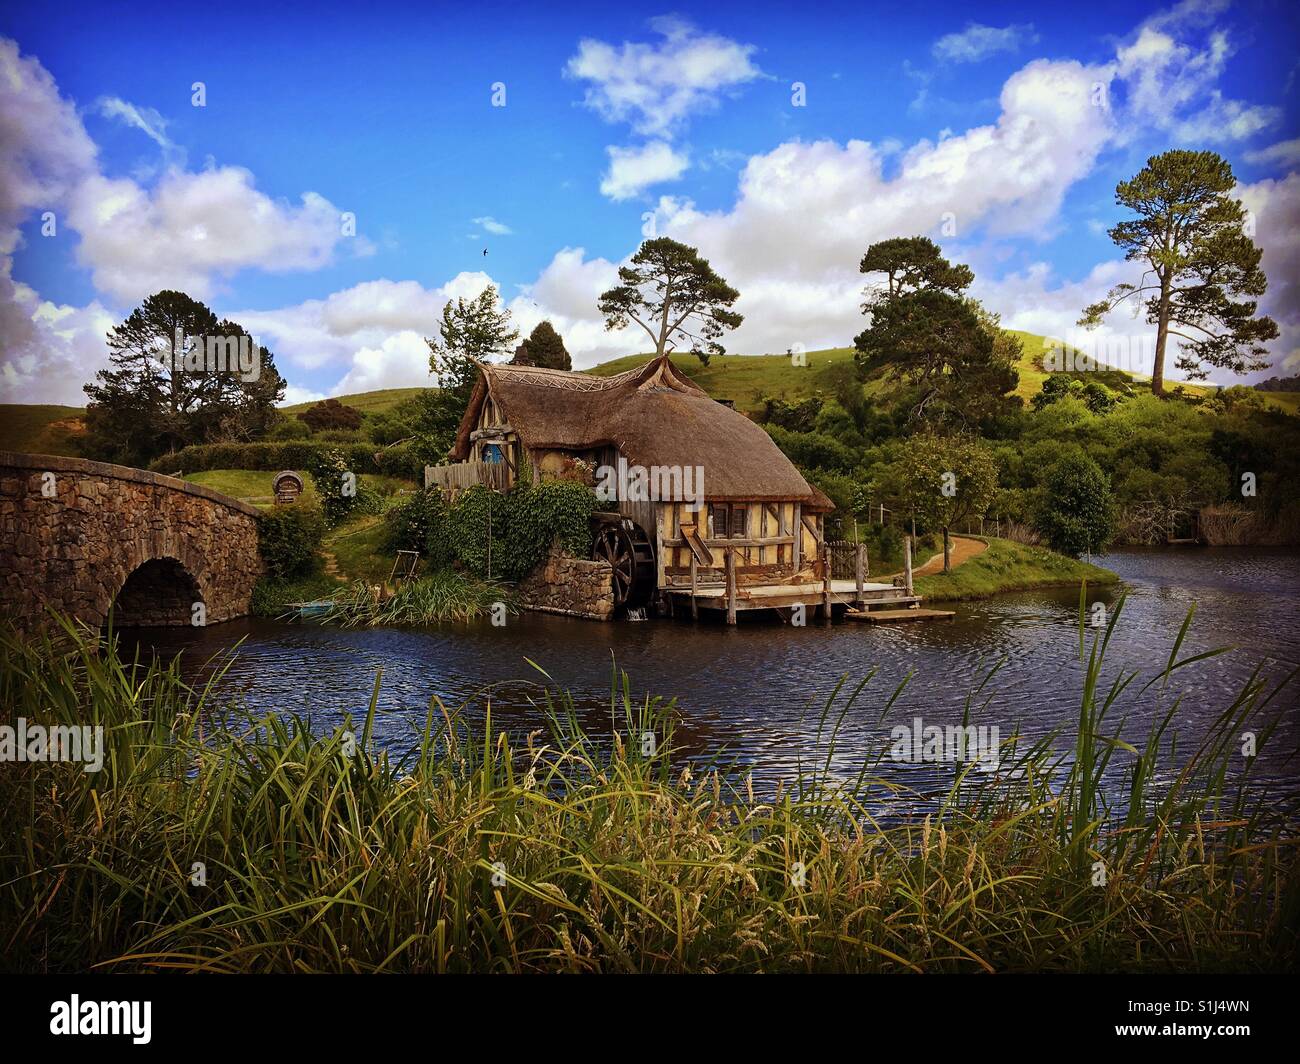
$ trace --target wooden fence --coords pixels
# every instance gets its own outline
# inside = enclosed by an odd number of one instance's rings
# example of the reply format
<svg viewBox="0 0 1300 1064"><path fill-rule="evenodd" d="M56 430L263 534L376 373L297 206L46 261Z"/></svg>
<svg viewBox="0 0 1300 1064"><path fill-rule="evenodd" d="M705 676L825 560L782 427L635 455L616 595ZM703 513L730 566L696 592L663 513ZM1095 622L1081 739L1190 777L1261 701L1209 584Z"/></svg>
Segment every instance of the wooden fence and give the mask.
<svg viewBox="0 0 1300 1064"><path fill-rule="evenodd" d="M449 491L459 491L480 484L497 491L507 491L510 486L509 468L503 463L492 463L477 461L468 461L434 466L426 466L424 480L426 488L436 486Z"/></svg>

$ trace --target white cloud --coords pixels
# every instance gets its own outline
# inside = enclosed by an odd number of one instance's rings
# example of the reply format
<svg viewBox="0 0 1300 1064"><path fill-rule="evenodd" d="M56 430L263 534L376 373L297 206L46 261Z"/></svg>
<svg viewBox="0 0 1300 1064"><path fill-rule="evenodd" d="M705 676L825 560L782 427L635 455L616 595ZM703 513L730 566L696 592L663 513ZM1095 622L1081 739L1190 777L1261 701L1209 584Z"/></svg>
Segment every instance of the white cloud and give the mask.
<svg viewBox="0 0 1300 1064"><path fill-rule="evenodd" d="M117 97L103 97L98 102L98 111L106 117L117 119L142 132L166 152L175 152L175 146L166 135L167 120L155 109L136 105Z"/></svg>
<svg viewBox="0 0 1300 1064"><path fill-rule="evenodd" d="M220 281L247 267L274 272L316 269L331 263L336 248L343 240L340 210L319 194L307 192L296 206L274 200L255 188L253 175L243 168L226 166L194 173L170 168L151 191L128 178L89 177L76 188L69 200L69 222L81 235L77 258L91 269L96 287L128 304L162 288L182 289L198 299L210 299Z"/></svg>
<svg viewBox="0 0 1300 1064"><path fill-rule="evenodd" d="M584 103L608 122L629 122L637 132L649 137L670 136L690 114L715 108L721 95L762 75L751 59L756 48L719 35L702 33L690 23L675 17L651 19L650 28L663 39L653 44L625 42L619 47L593 39L583 39L564 70L567 76L590 83L584 95Z"/></svg>
<svg viewBox="0 0 1300 1064"><path fill-rule="evenodd" d="M209 299L223 280L246 267L270 271L309 270L328 264L347 239L359 254L370 248L364 238L344 238L339 210L317 193L307 191L296 205L273 199L256 188L252 174L240 167L211 167L196 173L171 165L152 187L135 180L103 175L95 148L73 106L36 58L22 56L15 41L0 37L0 143L4 143L5 163L0 170L0 346L5 358L0 377L6 398L27 399L59 390L65 401L81 401L80 388L104 362L103 325L114 321L99 301L81 309L55 304L11 279L11 256L21 240L20 226L33 212L53 211L60 236L79 234L76 255L101 293L128 305L161 288L183 289L199 299ZM166 150L170 144L160 114L110 97L99 104L100 112L138 128ZM67 377L67 386L50 384L58 374Z"/></svg>
<svg viewBox="0 0 1300 1064"><path fill-rule="evenodd" d="M510 235L514 232L509 226L504 223L498 221L490 216L483 216L472 219L475 224L479 225L490 234L497 235Z"/></svg>
<svg viewBox="0 0 1300 1064"><path fill-rule="evenodd" d="M685 153L677 151L664 141L653 141L641 146L625 148L613 146L606 149L610 159L610 165L600 184L600 193L616 201L632 198L654 184L679 179L689 166L689 159Z"/></svg>
<svg viewBox="0 0 1300 1064"><path fill-rule="evenodd" d="M1300 165L1300 138L1275 143L1263 149L1246 152L1245 159L1250 163L1258 165L1278 164L1285 166L1291 166Z"/></svg>
<svg viewBox="0 0 1300 1064"><path fill-rule="evenodd" d="M1196 144L1244 139L1275 123L1280 115L1279 108L1253 105L1224 97L1215 86L1233 52L1227 32L1213 29L1202 48L1176 40L1165 28L1186 24L1193 9L1189 8L1179 19L1157 17L1141 26L1131 42L1118 48L1115 66L1117 78L1124 91L1123 116L1131 137L1149 129L1165 130L1182 143Z"/></svg>
<svg viewBox="0 0 1300 1064"><path fill-rule="evenodd" d="M1039 39L1031 24L1013 24L1000 28L973 22L968 24L962 32L949 34L938 39L932 47L932 53L939 61L955 63L978 62L1000 52L1015 52L1025 45L1034 43Z"/></svg>

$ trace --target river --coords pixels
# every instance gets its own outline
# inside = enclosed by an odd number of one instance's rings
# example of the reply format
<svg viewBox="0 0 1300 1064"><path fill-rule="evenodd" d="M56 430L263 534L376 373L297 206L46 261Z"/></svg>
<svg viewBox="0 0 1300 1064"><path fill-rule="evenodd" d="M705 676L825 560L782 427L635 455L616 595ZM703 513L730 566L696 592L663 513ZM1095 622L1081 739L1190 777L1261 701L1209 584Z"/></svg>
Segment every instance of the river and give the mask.
<svg viewBox="0 0 1300 1064"><path fill-rule="evenodd" d="M827 735L818 731L822 710L841 676L849 689L874 669L875 673L841 723L831 762L831 772L850 779L889 748L891 727L921 718L925 725L959 724L969 694L993 664L1000 669L971 704L970 722L1033 738L1056 732L1072 743L1083 670L1078 657L1078 591L1053 589L956 604L955 620L888 626L789 627L778 623L700 624L663 619L605 624L539 614L512 616L502 628L483 623L415 629L348 629L248 620L197 630L144 629L130 636L168 655L183 651L183 667L193 680L203 677L205 661L243 640L220 689L258 708L303 714L321 731L364 716L377 670L384 670L376 738L397 753L408 749L434 695L453 707L490 687L494 725L517 732L541 726L540 686L547 682L530 661L573 694L583 725L596 734L610 731L609 692L613 667L627 672L634 694L676 697L681 716L675 739L683 757L710 758L725 753L767 784L827 759ZM1123 736L1138 745L1175 697L1182 697L1173 722L1183 744L1194 744L1258 665L1276 681L1300 664L1300 554L1272 549L1119 550L1099 560L1122 577L1122 587L1088 594L1111 610L1127 596L1106 660L1106 684L1122 669L1140 669L1145 676L1163 667L1188 609L1197 613L1179 658L1227 646L1228 653L1174 672L1167 690L1126 695L1111 717L1124 716ZM1295 685L1272 703L1284 720L1254 769L1259 783L1296 795L1295 752L1300 736ZM886 761L873 774L898 773L907 785L923 791L939 786L925 767ZM915 674L883 722L880 711L908 672ZM481 696L468 712L482 713Z"/></svg>

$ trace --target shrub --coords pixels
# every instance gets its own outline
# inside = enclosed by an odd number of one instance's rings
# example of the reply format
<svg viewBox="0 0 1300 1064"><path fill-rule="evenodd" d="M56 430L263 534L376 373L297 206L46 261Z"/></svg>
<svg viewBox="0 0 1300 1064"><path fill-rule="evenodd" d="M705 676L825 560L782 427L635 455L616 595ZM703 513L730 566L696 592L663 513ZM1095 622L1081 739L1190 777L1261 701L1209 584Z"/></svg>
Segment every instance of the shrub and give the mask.
<svg viewBox="0 0 1300 1064"><path fill-rule="evenodd" d="M1050 469L1045 479L1037 523L1038 528L1052 549L1073 556L1103 549L1115 535L1114 511L1108 479L1094 460L1080 453L1068 453Z"/></svg>
<svg viewBox="0 0 1300 1064"><path fill-rule="evenodd" d="M345 405L335 398L329 398L315 404L307 410L298 414L298 418L309 426L313 432L334 429L355 430L361 427L363 416L360 411Z"/></svg>
<svg viewBox="0 0 1300 1064"><path fill-rule="evenodd" d="M448 540L448 508L441 489L433 487L415 493L389 510L385 517L385 549L392 552L399 550L413 550L419 552L431 568L444 568L455 558Z"/></svg>
<svg viewBox="0 0 1300 1064"><path fill-rule="evenodd" d="M291 506L280 506L261 514L258 520L258 536L259 550L269 576L277 580L285 580L304 575L310 570L313 558L322 540L325 529L324 517L318 508L301 503Z"/></svg>
<svg viewBox="0 0 1300 1064"><path fill-rule="evenodd" d="M354 512L377 512L382 506L375 493L359 484L357 471L352 468L347 455L340 450L334 449L315 453L306 465L320 497L326 523L333 528Z"/></svg>

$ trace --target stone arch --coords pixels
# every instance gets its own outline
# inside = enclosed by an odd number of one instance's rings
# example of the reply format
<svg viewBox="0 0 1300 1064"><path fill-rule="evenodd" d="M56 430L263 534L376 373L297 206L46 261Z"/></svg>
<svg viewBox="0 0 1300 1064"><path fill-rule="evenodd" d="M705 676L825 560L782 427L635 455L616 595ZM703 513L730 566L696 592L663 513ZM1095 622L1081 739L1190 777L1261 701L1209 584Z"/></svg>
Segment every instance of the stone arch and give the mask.
<svg viewBox="0 0 1300 1064"><path fill-rule="evenodd" d="M198 579L179 559L168 556L146 559L128 573L112 600L112 619L115 627L187 626L193 623L193 609L195 602L206 602Z"/></svg>

